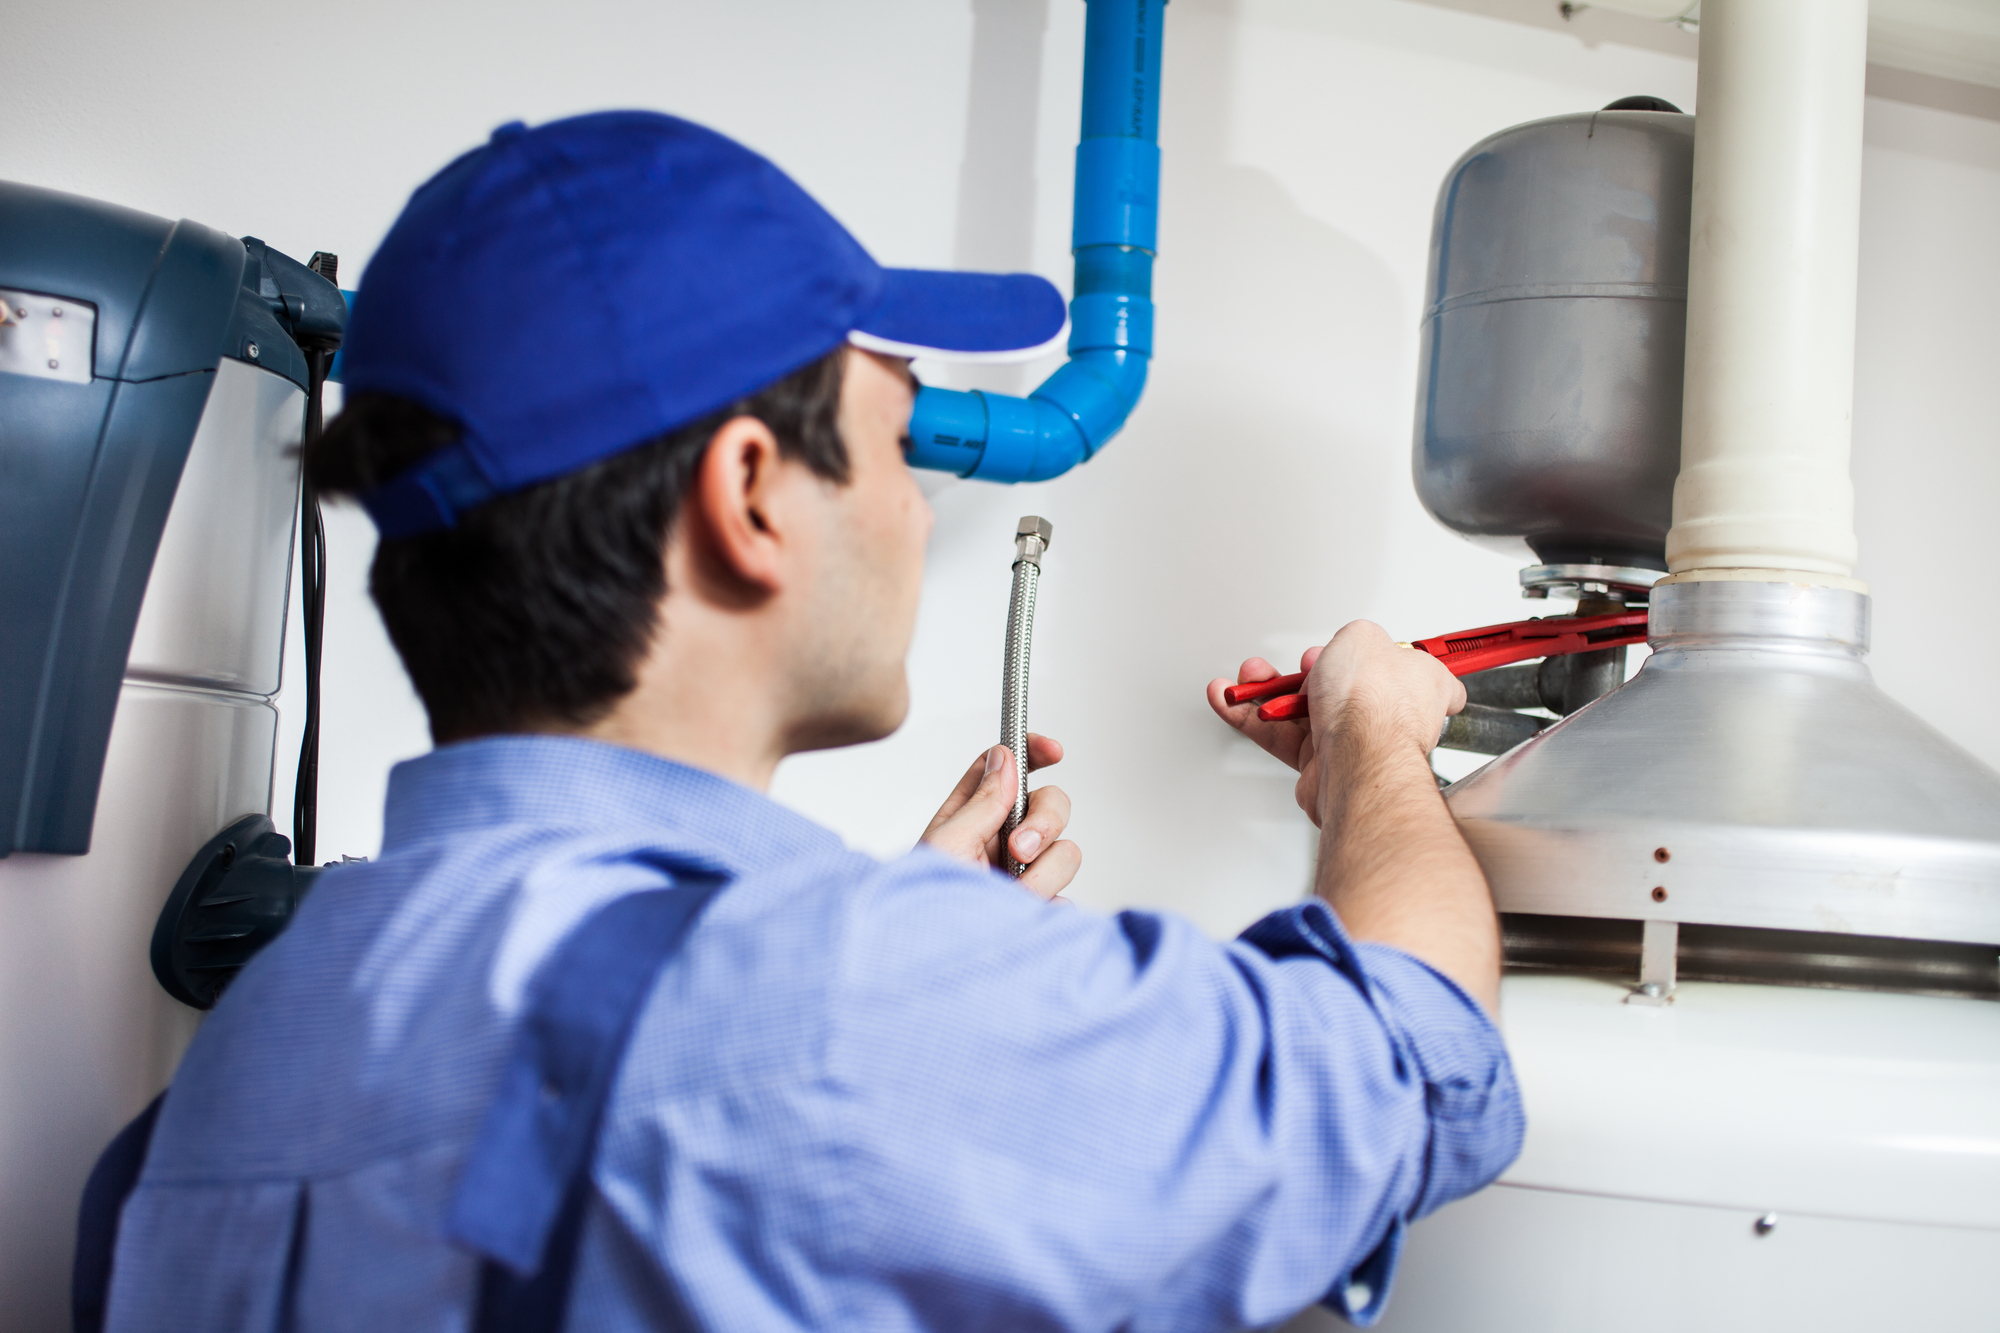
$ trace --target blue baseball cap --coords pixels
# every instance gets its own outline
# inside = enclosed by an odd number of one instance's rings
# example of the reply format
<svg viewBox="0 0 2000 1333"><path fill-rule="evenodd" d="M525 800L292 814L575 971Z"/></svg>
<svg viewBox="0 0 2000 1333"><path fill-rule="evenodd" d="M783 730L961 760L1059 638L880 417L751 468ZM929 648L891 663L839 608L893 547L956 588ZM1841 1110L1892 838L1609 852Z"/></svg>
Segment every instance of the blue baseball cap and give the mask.
<svg viewBox="0 0 2000 1333"><path fill-rule="evenodd" d="M365 270L342 351L345 389L402 396L459 425L461 437L360 498L385 538L450 528L472 506L593 463L718 411L847 343L898 355L993 360L1027 359L1055 346L1068 324L1061 294L1041 277L883 268L806 192L770 162L713 130L659 113L617 110L536 126L504 125L417 190Z"/></svg>

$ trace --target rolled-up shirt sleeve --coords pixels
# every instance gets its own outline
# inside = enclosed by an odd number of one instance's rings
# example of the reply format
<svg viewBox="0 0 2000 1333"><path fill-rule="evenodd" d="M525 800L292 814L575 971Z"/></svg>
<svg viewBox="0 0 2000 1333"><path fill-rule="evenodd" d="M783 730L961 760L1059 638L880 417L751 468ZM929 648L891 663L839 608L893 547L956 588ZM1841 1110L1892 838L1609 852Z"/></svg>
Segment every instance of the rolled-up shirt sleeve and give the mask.
<svg viewBox="0 0 2000 1333"><path fill-rule="evenodd" d="M854 1105L857 1143L843 1246L881 1282L881 1256L898 1256L889 1283L916 1322L933 1327L1123 1327L1139 1330L1255 1327L1276 1323L1317 1300L1364 1327L1381 1315L1406 1224L1492 1180L1517 1154L1525 1122L1506 1050L1490 1017L1451 981L1400 950L1350 941L1334 914L1317 899L1267 916L1230 944L1213 942L1180 917L1132 910L1109 917L1041 906L1013 887L921 885L937 875L906 859L886 876L869 922L900 922L894 935L866 931L847 959L870 973L844 989L829 1068Z"/></svg>
<svg viewBox="0 0 2000 1333"><path fill-rule="evenodd" d="M1413 956L1391 946L1351 942L1333 911L1316 900L1268 915L1240 937L1274 959L1309 954L1325 960L1365 994L1411 1079L1412 1090L1421 1088L1426 1122L1418 1189L1398 1212L1377 1248L1340 1277L1323 1301L1350 1321L1364 1327L1377 1321L1385 1305L1405 1225L1488 1185L1515 1159L1526 1127L1518 1088L1499 1032L1485 1011L1458 984Z"/></svg>

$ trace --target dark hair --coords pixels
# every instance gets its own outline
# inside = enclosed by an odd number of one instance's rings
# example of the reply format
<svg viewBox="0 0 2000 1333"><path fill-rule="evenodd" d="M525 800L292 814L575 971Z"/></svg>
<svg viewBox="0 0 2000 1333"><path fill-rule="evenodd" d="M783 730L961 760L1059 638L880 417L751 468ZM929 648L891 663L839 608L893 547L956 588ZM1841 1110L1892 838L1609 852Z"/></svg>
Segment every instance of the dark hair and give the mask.
<svg viewBox="0 0 2000 1333"><path fill-rule="evenodd" d="M845 349L838 350L712 415L582 468L484 503L460 516L452 529L380 542L370 573L370 593L427 713L436 741L594 721L631 690L658 625L658 607L666 591L664 548L689 483L714 433L732 417L753 416L770 426L783 456L802 462L820 477L846 483L850 461L836 424ZM306 476L323 495L358 496L458 438L458 427L406 398L359 392L304 455Z"/></svg>

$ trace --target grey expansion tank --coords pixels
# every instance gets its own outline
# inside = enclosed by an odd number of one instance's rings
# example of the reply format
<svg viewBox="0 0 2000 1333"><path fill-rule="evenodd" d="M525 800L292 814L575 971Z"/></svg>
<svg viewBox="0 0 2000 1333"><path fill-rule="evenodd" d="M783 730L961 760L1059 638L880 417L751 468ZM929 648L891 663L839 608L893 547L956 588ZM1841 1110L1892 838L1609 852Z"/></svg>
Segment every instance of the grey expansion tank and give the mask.
<svg viewBox="0 0 2000 1333"><path fill-rule="evenodd" d="M1621 566L1661 570L1679 456L1694 117L1667 110L1608 109L1538 120L1496 133L1471 148L1446 175L1436 206L1422 334L1414 448L1414 481L1421 502L1441 523L1480 544L1518 552L1524 543L1543 564Z"/></svg>

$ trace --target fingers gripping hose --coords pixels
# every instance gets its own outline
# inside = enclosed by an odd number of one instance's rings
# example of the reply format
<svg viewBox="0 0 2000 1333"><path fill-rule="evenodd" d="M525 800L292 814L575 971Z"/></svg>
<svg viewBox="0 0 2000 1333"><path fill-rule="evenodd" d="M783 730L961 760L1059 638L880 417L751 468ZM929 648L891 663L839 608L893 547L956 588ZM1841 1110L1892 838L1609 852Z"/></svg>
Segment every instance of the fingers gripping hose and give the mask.
<svg viewBox="0 0 2000 1333"><path fill-rule="evenodd" d="M1017 786L1013 807L1002 831L1003 850L1024 818L1028 801L1027 713L1033 626L1040 571L1040 557L1047 550L1053 527L1046 519L1026 515L1017 524L1016 549L1006 635L1001 717L1001 740L1014 755ZM1017 876L1027 868L1007 853L1009 872Z"/></svg>

